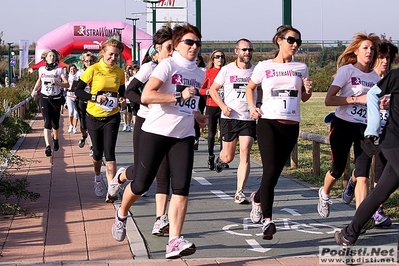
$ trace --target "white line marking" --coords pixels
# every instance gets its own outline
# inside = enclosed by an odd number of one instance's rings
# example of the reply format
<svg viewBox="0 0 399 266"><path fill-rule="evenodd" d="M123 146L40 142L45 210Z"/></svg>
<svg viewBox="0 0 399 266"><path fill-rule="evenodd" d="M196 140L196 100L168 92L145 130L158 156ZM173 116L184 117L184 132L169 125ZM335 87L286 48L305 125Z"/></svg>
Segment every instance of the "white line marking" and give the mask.
<svg viewBox="0 0 399 266"><path fill-rule="evenodd" d="M204 185L212 185L211 183L204 178L202 177L193 177L193 179L195 179L199 184Z"/></svg>
<svg viewBox="0 0 399 266"><path fill-rule="evenodd" d="M270 248L266 248L266 249L261 246L255 239L246 239L246 242L253 248L248 250L251 250L257 252L265 253L266 252L272 249Z"/></svg>
<svg viewBox="0 0 399 266"><path fill-rule="evenodd" d="M220 190L211 190L211 193L215 194L217 196L222 199L233 199L233 198L222 191Z"/></svg>

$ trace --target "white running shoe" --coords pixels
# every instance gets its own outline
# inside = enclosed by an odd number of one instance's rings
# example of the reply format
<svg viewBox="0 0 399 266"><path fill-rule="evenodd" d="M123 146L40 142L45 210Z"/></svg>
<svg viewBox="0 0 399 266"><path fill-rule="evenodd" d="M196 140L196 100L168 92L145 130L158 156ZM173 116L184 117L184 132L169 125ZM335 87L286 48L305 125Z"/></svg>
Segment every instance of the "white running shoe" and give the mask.
<svg viewBox="0 0 399 266"><path fill-rule="evenodd" d="M160 236L164 236L165 234L169 234L169 224L168 219L166 214L165 214L155 221L152 232L152 235Z"/></svg>
<svg viewBox="0 0 399 266"><path fill-rule="evenodd" d="M183 256L186 256L194 254L196 252L196 248L194 244L186 240L181 236L182 237L177 237L168 242L166 246L166 256L165 254L166 259L172 259L179 258Z"/></svg>
<svg viewBox="0 0 399 266"><path fill-rule="evenodd" d="M325 218L329 217L330 213L330 206L333 202L329 199L331 198L325 199L322 196L322 192L323 188L322 186L319 190L319 202L317 207L319 215L324 218Z"/></svg>
<svg viewBox="0 0 399 266"><path fill-rule="evenodd" d="M125 132L127 130L127 126L126 123L123 127L122 131Z"/></svg>
<svg viewBox="0 0 399 266"><path fill-rule="evenodd" d="M73 129L73 126L71 124L68 129L68 133L71 133Z"/></svg>
<svg viewBox="0 0 399 266"><path fill-rule="evenodd" d="M255 224L260 223L260 222L262 219L263 213L262 215L261 203L257 203L254 201L254 197L256 193L257 192L252 192L250 196L250 199L252 203L252 208L250 214L251 221Z"/></svg>
<svg viewBox="0 0 399 266"><path fill-rule="evenodd" d="M75 134L79 133L78 132L77 128L75 127L73 127L72 132Z"/></svg>
<svg viewBox="0 0 399 266"><path fill-rule="evenodd" d="M122 189L123 183L121 185L118 180L118 179L121 174L126 170L125 168L121 167L117 172L114 177L111 181L108 187L108 192L109 196L113 197L117 196L120 190Z"/></svg>
<svg viewBox="0 0 399 266"><path fill-rule="evenodd" d="M101 180L97 180L95 175L94 186L94 191L96 196L99 197L104 197L106 192L106 190L102 175L103 174L100 174Z"/></svg>

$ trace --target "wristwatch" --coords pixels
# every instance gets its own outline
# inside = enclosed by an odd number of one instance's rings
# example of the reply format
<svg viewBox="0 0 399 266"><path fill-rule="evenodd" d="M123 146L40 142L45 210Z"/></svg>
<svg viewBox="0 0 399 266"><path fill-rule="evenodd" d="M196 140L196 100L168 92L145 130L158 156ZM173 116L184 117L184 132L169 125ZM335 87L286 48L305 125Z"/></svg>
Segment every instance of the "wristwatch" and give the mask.
<svg viewBox="0 0 399 266"><path fill-rule="evenodd" d="M180 102L182 98L182 93L180 92L175 92L175 98L177 102Z"/></svg>
<svg viewBox="0 0 399 266"><path fill-rule="evenodd" d="M96 94L91 94L91 100L95 102L96 102L97 96Z"/></svg>

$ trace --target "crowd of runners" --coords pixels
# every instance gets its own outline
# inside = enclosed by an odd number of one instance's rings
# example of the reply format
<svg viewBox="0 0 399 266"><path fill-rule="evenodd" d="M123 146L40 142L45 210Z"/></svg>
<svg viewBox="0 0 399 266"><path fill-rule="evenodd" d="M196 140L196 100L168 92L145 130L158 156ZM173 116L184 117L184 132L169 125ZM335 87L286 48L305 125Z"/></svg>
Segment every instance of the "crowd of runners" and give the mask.
<svg viewBox="0 0 399 266"><path fill-rule="evenodd" d="M274 189L293 148L297 142L301 120L300 103L308 101L312 96L314 85L305 63L295 61L294 56L302 43L301 31L286 24L278 27L272 40L276 48L273 58L255 64L251 63L254 48L250 40L241 37L235 44L233 62L226 62L226 54L220 50L213 51L205 65L200 52L202 35L198 28L190 24L180 24L171 29L165 25L154 34L153 42L142 62L121 69L117 64L124 48L123 44L116 40L108 40L102 44L98 57L88 51L79 58L84 69L79 70L76 65L70 65L66 72L59 66L60 56L56 50L45 51L42 56L46 63L39 71L39 77L32 92L32 97L39 95L40 109L44 118L45 155L50 156L59 149L59 124L61 108L67 104L69 123L68 133L78 133L78 123L82 139L76 145L82 149L89 142L93 162L95 195L110 203L116 202L122 189L123 193L112 227L112 236L118 241L124 241L126 234L126 223L130 207L145 194L156 179L156 211L152 235L167 236L166 258L171 259L196 253L196 246L181 235L187 211L192 172L201 128L208 127L208 160L203 164L216 174L222 172L235 157L237 146L239 159L234 200L235 204L251 204L250 217L253 223L262 225L263 240L271 240L277 231L273 219ZM397 47L373 34L357 33L337 61L337 72L325 98L326 106L336 106L335 112L328 117L330 122L331 168L325 175L324 184L319 190L318 214L326 219L330 214L330 192L334 184L343 174L350 149L353 144L355 168L341 198L347 205L356 197L356 213L351 224L334 234L338 245L354 245L359 235L376 226L391 226L392 220L384 214L383 203L399 186L399 169L395 162L399 154L398 102L399 70L390 70L390 66L398 51ZM121 120L123 124L122 131L131 132L134 152L131 166L117 169L115 150ZM244 189L250 173L250 152L255 139L259 148L263 169L263 175L258 189L247 196ZM376 159L376 188L368 195L371 160L374 155ZM220 151L216 155L214 147L217 133L220 141ZM100 171L105 163L105 181Z"/></svg>

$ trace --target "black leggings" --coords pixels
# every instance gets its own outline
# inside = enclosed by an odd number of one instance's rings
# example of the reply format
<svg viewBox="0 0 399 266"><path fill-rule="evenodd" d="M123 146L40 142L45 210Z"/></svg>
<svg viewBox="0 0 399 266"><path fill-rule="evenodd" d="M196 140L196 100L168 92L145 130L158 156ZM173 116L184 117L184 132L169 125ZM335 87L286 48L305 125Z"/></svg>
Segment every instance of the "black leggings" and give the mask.
<svg viewBox="0 0 399 266"><path fill-rule="evenodd" d="M119 112L114 115L104 118L96 118L86 113L88 132L89 132L93 148L93 158L96 162L102 160L103 153L106 161L116 161L115 152L116 145L119 127L121 117Z"/></svg>
<svg viewBox="0 0 399 266"><path fill-rule="evenodd" d="M399 147L398 147L388 149L382 148L381 149L384 155L387 160L387 163L377 185L369 195L362 202L356 211L355 215L351 223L346 227L342 231L343 236L349 241L354 243L357 239L361 232L362 228L377 210L382 203L386 201L389 197L399 186L399 166L398 162L399 158Z"/></svg>
<svg viewBox="0 0 399 266"><path fill-rule="evenodd" d="M126 170L126 175L127 179L131 180L135 180L135 174L137 170L137 167L139 163L139 157L140 137L143 131L141 129L143 123L144 123L145 119L137 115L136 121L133 132L133 144L134 160L134 164L130 166ZM169 195L170 189L170 174L168 161L166 156L162 161L157 173L156 178L157 186L156 190L156 194L164 194Z"/></svg>
<svg viewBox="0 0 399 266"><path fill-rule="evenodd" d="M274 199L274 188L276 185L285 164L289 158L292 150L296 144L299 132L299 124L284 124L280 123L275 120L265 119L258 119L257 129L258 143L261 156L263 171L260 187L256 193L254 198L255 202L261 202L263 217L272 219L272 210Z"/></svg>
<svg viewBox="0 0 399 266"><path fill-rule="evenodd" d="M167 163L170 169L170 177L172 192L174 195L188 196L190 185L193 166L194 150L193 152L194 137L188 137L181 139L163 136L142 131L140 138L140 143L144 143L147 145L139 145L139 163L137 167L135 178L131 183L131 190L136 195L141 195L149 189L156 175L164 157L166 157Z"/></svg>
<svg viewBox="0 0 399 266"><path fill-rule="evenodd" d="M213 156L214 154L214 150L215 138L217 131L217 127L218 123L220 126L220 120L221 110L219 107L207 106L206 109L206 113L209 117L208 118L208 152L209 156ZM222 147L221 143L219 147Z"/></svg>
<svg viewBox="0 0 399 266"><path fill-rule="evenodd" d="M76 108L78 112L78 115L80 123L80 129L83 130L87 130L86 119L86 115L87 101L84 101L77 99L75 101Z"/></svg>
<svg viewBox="0 0 399 266"><path fill-rule="evenodd" d="M61 99L54 100L47 97L42 94L41 93L39 103L41 112L44 119L44 128L47 129L51 129L58 130L59 128L60 113L61 107Z"/></svg>

